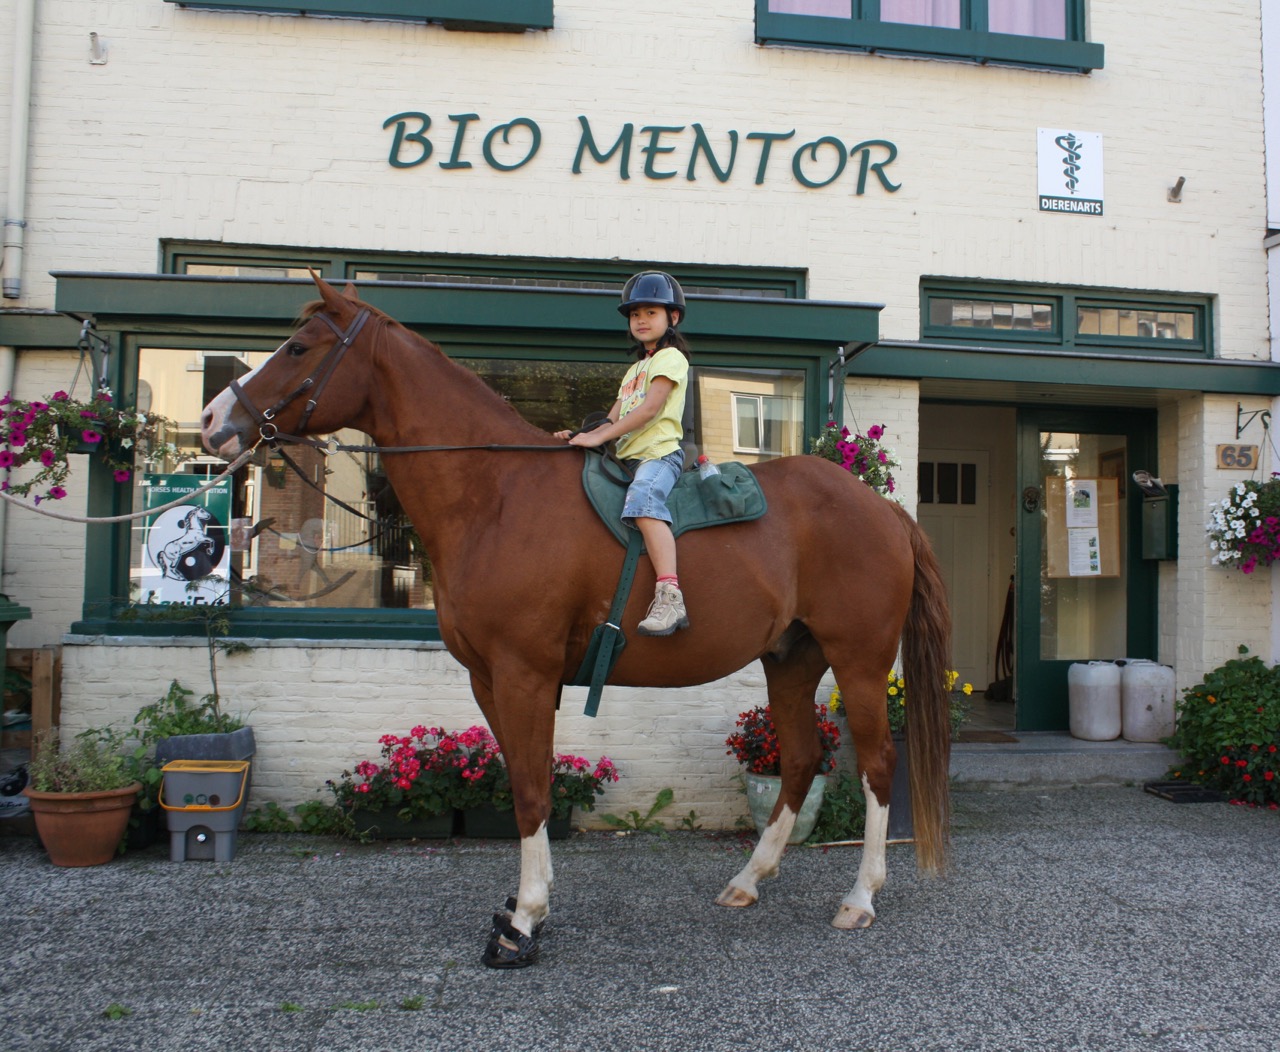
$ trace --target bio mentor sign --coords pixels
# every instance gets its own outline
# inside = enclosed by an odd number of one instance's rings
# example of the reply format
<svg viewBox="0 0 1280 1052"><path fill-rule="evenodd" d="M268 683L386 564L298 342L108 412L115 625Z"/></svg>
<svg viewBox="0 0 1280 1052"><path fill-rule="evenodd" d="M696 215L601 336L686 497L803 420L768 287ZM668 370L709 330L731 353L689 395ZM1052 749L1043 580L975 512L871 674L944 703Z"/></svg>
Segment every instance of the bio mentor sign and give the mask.
<svg viewBox="0 0 1280 1052"><path fill-rule="evenodd" d="M1103 143L1101 134L1071 130L1039 128L1037 133L1038 173L1038 198L1040 211L1095 216L1104 215L1103 188Z"/></svg>

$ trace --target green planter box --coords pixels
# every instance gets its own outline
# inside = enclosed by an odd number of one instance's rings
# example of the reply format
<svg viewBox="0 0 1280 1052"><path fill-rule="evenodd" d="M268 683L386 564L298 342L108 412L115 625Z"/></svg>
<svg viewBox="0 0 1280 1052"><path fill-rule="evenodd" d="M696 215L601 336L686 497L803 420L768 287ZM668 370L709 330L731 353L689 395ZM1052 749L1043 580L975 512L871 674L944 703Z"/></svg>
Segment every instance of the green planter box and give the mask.
<svg viewBox="0 0 1280 1052"><path fill-rule="evenodd" d="M451 810L442 814L423 818L402 819L394 807L378 810L357 810L353 816L357 834L370 836L379 839L446 839L454 834L455 812Z"/></svg>
<svg viewBox="0 0 1280 1052"><path fill-rule="evenodd" d="M514 810L500 810L490 804L461 811L463 835L473 838L504 839L518 839L519 835ZM571 814L561 818L553 817L548 824L547 831L550 839L566 839L570 833Z"/></svg>

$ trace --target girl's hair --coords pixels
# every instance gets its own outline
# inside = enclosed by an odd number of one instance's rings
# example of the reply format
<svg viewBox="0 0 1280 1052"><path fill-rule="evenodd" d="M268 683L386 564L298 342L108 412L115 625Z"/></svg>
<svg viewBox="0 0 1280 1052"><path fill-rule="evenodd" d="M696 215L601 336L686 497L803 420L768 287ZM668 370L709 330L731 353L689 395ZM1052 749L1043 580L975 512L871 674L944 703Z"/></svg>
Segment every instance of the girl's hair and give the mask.
<svg viewBox="0 0 1280 1052"><path fill-rule="evenodd" d="M664 335L658 340L655 350L659 350L667 347L673 347L681 352L687 360L691 362L691 354L686 339L670 321L671 317L671 308L663 306L667 313L669 325ZM637 361L643 360L648 353L643 344L638 341L633 340L628 353L633 353Z"/></svg>

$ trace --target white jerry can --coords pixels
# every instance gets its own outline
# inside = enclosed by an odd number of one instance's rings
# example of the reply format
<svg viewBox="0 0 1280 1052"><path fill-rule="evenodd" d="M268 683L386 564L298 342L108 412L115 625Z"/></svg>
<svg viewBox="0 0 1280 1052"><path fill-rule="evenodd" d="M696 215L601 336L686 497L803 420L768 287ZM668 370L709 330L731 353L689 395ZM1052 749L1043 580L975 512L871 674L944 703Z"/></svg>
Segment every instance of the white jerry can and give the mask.
<svg viewBox="0 0 1280 1052"><path fill-rule="evenodd" d="M1175 727L1175 672L1173 668L1145 660L1134 660L1124 665L1121 682L1123 738L1133 742L1157 742L1173 734Z"/></svg>
<svg viewBox="0 0 1280 1052"><path fill-rule="evenodd" d="M1120 736L1122 726L1121 717L1121 668L1112 661L1093 661L1086 663L1073 663L1068 670L1069 706L1069 726L1071 735L1084 740L1100 741L1111 740Z"/></svg>

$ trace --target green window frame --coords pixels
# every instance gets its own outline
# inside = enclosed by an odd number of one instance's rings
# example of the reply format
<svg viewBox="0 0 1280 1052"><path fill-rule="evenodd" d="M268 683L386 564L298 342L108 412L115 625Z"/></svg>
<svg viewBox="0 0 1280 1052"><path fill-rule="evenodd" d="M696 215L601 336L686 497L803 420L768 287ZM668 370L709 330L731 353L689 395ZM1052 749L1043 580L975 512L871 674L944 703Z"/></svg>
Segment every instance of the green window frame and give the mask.
<svg viewBox="0 0 1280 1052"><path fill-rule="evenodd" d="M553 27L553 0L164 0L179 6L205 10L245 11L254 13L308 15L441 23L447 28L518 32L531 29L544 30Z"/></svg>
<svg viewBox="0 0 1280 1052"><path fill-rule="evenodd" d="M850 0L850 17L771 12L769 0L756 0L756 43L839 48L867 52L944 58L984 64L1012 65L1084 73L1104 67L1104 45L1086 40L1085 0L1065 0L1066 39L1058 39L989 32L988 0L960 0L960 28L940 28L882 21L880 0Z"/></svg>
<svg viewBox="0 0 1280 1052"><path fill-rule="evenodd" d="M921 285L921 333L924 340L941 343L1033 346L1044 349L1085 350L1098 353L1149 355L1156 357L1213 358L1212 296L1189 296L1125 290L1028 286L990 283L927 281Z"/></svg>
<svg viewBox="0 0 1280 1052"><path fill-rule="evenodd" d="M290 248L237 251L232 245L209 246L207 256L191 241L164 245L164 265L180 273L160 275L58 274L57 310L76 317L93 315L112 345L112 386L127 401L137 392L140 352L147 347L226 352L273 349L293 329L292 316L308 295L307 282L283 273L309 267L337 279L371 266L382 274L395 265L426 273L441 265L449 273L463 264L481 269L481 257L385 256ZM593 287L533 288L533 280L558 267L567 274L618 277L618 285L639 266L617 261L516 260L493 258L490 267L511 277L529 276L526 286L497 288L434 282L377 281L361 286L366 299L439 342L456 358L529 359L622 366L623 325L614 310L616 293ZM813 433L828 413L827 369L838 345L871 344L876 340L879 305L814 302L793 295L804 288L803 271L665 265L683 281L707 289L729 289L728 296L699 298L690 329L699 366L799 370L804 376L803 433ZM231 610L232 634L262 638L439 640L436 612L418 608L240 608ZM71 630L83 634L155 635L200 634L200 626L132 617L124 600L131 571L128 525L91 526L90 543L100 555L86 562L84 617ZM132 510L132 496L93 460L89 472L89 515L118 515ZM219 274L185 276L204 261L212 261Z"/></svg>

